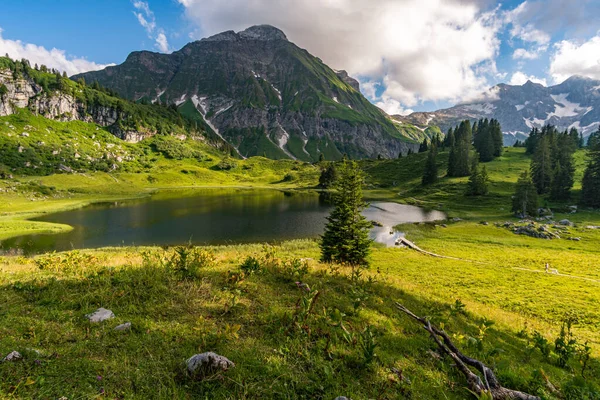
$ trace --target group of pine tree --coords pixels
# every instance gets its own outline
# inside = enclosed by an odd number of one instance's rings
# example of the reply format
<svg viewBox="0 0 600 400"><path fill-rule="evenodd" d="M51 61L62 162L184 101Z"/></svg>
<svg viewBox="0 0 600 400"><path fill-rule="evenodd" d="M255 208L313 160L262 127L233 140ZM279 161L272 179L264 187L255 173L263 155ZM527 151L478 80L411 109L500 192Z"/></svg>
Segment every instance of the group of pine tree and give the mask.
<svg viewBox="0 0 600 400"><path fill-rule="evenodd" d="M438 148L449 149L449 158L447 170L447 177L459 177L470 176L467 188L467 195L484 195L488 193L488 175L485 166L481 167L478 162L488 162L502 155L503 149L503 138L500 123L494 119L482 119L472 124L469 120L463 120L455 129L450 128L444 140L439 139L433 140L428 150L427 142L422 143L419 150L429 151L422 180L423 186L435 183L438 178L438 169L436 161ZM476 149L476 154L472 155L472 147Z"/></svg>
<svg viewBox="0 0 600 400"><path fill-rule="evenodd" d="M514 147L526 147L526 153L532 157L530 170L523 173L518 182L513 204L513 211L532 215L536 213L539 196L548 196L549 200L564 201L570 199L575 180L575 152L584 147L585 142L582 134L574 128L560 133L556 127L549 125L541 129L533 128L526 142L517 142ZM438 137L420 144L419 152L429 152L422 179L422 185L434 184L438 178L438 165L436 161L439 149L449 149L447 177L469 177L466 194L475 196L487 194L489 180L486 168L478 164L489 162L502 155L504 149L502 129L499 122L494 119L482 119L473 123L468 120L463 121L453 129L451 128L443 141ZM582 182L581 204L600 209L600 127L597 133L592 134L588 140L588 163Z"/></svg>

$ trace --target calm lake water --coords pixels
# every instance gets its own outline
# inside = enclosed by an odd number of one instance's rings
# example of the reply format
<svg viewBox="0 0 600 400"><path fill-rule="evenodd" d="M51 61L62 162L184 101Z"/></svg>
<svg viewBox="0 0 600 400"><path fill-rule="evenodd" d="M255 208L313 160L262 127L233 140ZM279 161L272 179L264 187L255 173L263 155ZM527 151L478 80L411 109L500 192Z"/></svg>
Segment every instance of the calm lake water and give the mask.
<svg viewBox="0 0 600 400"><path fill-rule="evenodd" d="M316 193L298 192L284 192L272 190L208 189L191 192L162 192L145 199L96 204L80 209L47 215L36 220L70 225L75 228L67 233L51 235L30 235L1 241L0 248L4 251L20 250L25 254L86 248L140 245L173 245L191 242L195 244L218 244L267 242L316 237L322 233L331 206ZM392 246L401 233L393 232L392 227L402 223L440 220L446 217L444 213L437 211L428 211L412 206L381 202L374 202L364 212L365 217L384 225L371 230L372 239Z"/></svg>

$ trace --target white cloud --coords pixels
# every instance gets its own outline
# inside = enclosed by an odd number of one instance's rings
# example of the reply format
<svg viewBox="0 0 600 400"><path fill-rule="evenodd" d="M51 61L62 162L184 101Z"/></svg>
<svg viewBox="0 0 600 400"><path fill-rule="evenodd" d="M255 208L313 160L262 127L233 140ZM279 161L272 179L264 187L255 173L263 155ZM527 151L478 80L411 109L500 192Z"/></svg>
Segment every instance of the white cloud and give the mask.
<svg viewBox="0 0 600 400"><path fill-rule="evenodd" d="M518 59L531 60L538 59L542 53L543 53L548 49L547 45L543 45L545 46L540 46L530 50L523 48L518 48L513 52L512 59Z"/></svg>
<svg viewBox="0 0 600 400"><path fill-rule="evenodd" d="M514 72L509 82L510 85L522 85L529 81L547 86L547 82L546 79L537 77L532 75L527 75L520 71Z"/></svg>
<svg viewBox="0 0 600 400"><path fill-rule="evenodd" d="M383 110L390 115L407 115L411 114L415 110L404 108L400 102L386 95L385 94L382 98L374 103L375 105Z"/></svg>
<svg viewBox="0 0 600 400"><path fill-rule="evenodd" d="M218 0L177 0L184 6L187 16L201 29L204 37L230 29L238 31L256 24L271 24L283 30L292 41L324 60L329 66L348 70L350 74L369 80L382 82L385 89L379 101L385 104L392 104L387 99L393 99L408 107L423 101L456 101L466 96L480 93L489 86L486 74L496 70L495 59L499 50L498 32L502 26L498 9L483 13L476 1L469 2L453 0L379 0L374 8L372 0L252 0L232 0L225 2Z"/></svg>
<svg viewBox="0 0 600 400"><path fill-rule="evenodd" d="M596 35L587 41L582 43L565 40L554 44L556 51L551 58L550 68L550 74L555 82L559 83L574 75L579 75L600 80L600 30Z"/></svg>
<svg viewBox="0 0 600 400"><path fill-rule="evenodd" d="M66 72L70 76L84 72L102 69L109 65L98 64L80 57L68 56L64 50L53 48L49 50L43 47L28 43L24 43L18 40L11 40L2 38L2 30L0 27L0 55L8 54L12 59L20 59L24 58L29 60L31 64L46 65L47 67Z"/></svg>
<svg viewBox="0 0 600 400"><path fill-rule="evenodd" d="M139 23L146 31L149 37L155 41L155 47L160 51L166 53L170 53L170 47L166 36L163 29L157 29L156 19L154 14L150 8L147 2L139 0L134 0L132 3L134 7L137 11L133 12Z"/></svg>
<svg viewBox="0 0 600 400"><path fill-rule="evenodd" d="M161 52L168 53L170 50L168 42L164 32L159 32L156 38L156 46Z"/></svg>

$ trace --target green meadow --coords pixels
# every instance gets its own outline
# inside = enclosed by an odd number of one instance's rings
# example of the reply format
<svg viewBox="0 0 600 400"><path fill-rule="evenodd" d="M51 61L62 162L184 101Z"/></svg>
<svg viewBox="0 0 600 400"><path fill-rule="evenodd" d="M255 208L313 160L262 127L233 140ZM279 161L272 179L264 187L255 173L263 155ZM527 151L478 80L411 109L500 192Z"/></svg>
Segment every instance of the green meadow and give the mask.
<svg viewBox="0 0 600 400"><path fill-rule="evenodd" d="M360 162L367 174L366 193L368 199L400 202L447 212L450 221L398 226L417 246L444 257L433 257L405 248L372 247L371 267L359 275L341 266L320 264L318 242L311 239L276 244L237 245L201 248L113 248L31 256L0 257L0 356L17 349L24 357L19 363L0 363L0 398L207 398L240 399L249 398L398 399L474 399L463 377L439 353L424 329L396 309L397 301L447 331L461 350L492 367L504 386L535 394L544 399L600 399L600 266L600 231L587 227L600 225L600 212L583 209L569 215L569 206L577 203L585 153L577 152L577 181L571 202L546 204L554 210L556 222L566 217L576 225L561 231L562 240L544 240L517 235L500 224L519 221L510 214L511 198L519 174L529 167L530 158L520 149L510 148L500 158L485 164L491 180L489 196L465 197L466 178L443 178L426 189L419 185L427 154L415 154L400 159ZM320 165L291 161L273 161L258 157L245 160L223 159L217 155L177 160L155 153L152 165L135 170L99 171L41 176L19 176L0 181L0 239L31 232L59 232L70 227L27 221L33 216L83 206L94 201L133 198L166 189L223 186L303 190L316 187ZM232 359L236 367L212 379L197 382L184 375L186 358L210 350ZM565 320L572 322L572 336L576 343L568 355L554 345ZM84 316L100 307L111 309L117 318L93 325ZM448 152L442 152L439 157L440 176L445 175ZM118 333L113 328L123 322L132 322L132 330ZM257 267L249 270L248 257L255 258ZM545 273L546 262L560 274ZM223 170L224 160L236 166ZM299 288L298 281L307 284L310 290Z"/></svg>

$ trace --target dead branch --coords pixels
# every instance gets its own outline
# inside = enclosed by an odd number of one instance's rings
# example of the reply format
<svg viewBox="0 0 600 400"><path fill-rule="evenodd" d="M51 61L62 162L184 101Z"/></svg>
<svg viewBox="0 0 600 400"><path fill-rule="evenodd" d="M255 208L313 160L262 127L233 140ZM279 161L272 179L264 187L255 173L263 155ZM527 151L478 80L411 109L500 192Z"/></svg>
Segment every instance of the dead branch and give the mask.
<svg viewBox="0 0 600 400"><path fill-rule="evenodd" d="M442 330L432 325L430 321L416 315L401 304L395 303L398 309L423 325L423 329L427 330L442 352L450 357L455 362L456 366L465 377L472 392L477 393L487 392L491 394L493 399L500 400L540 400L540 398L529 394L503 387L499 382L492 370L480 361L464 355L458 349L452 342L449 336ZM478 371L482 377L472 371L470 367Z"/></svg>

